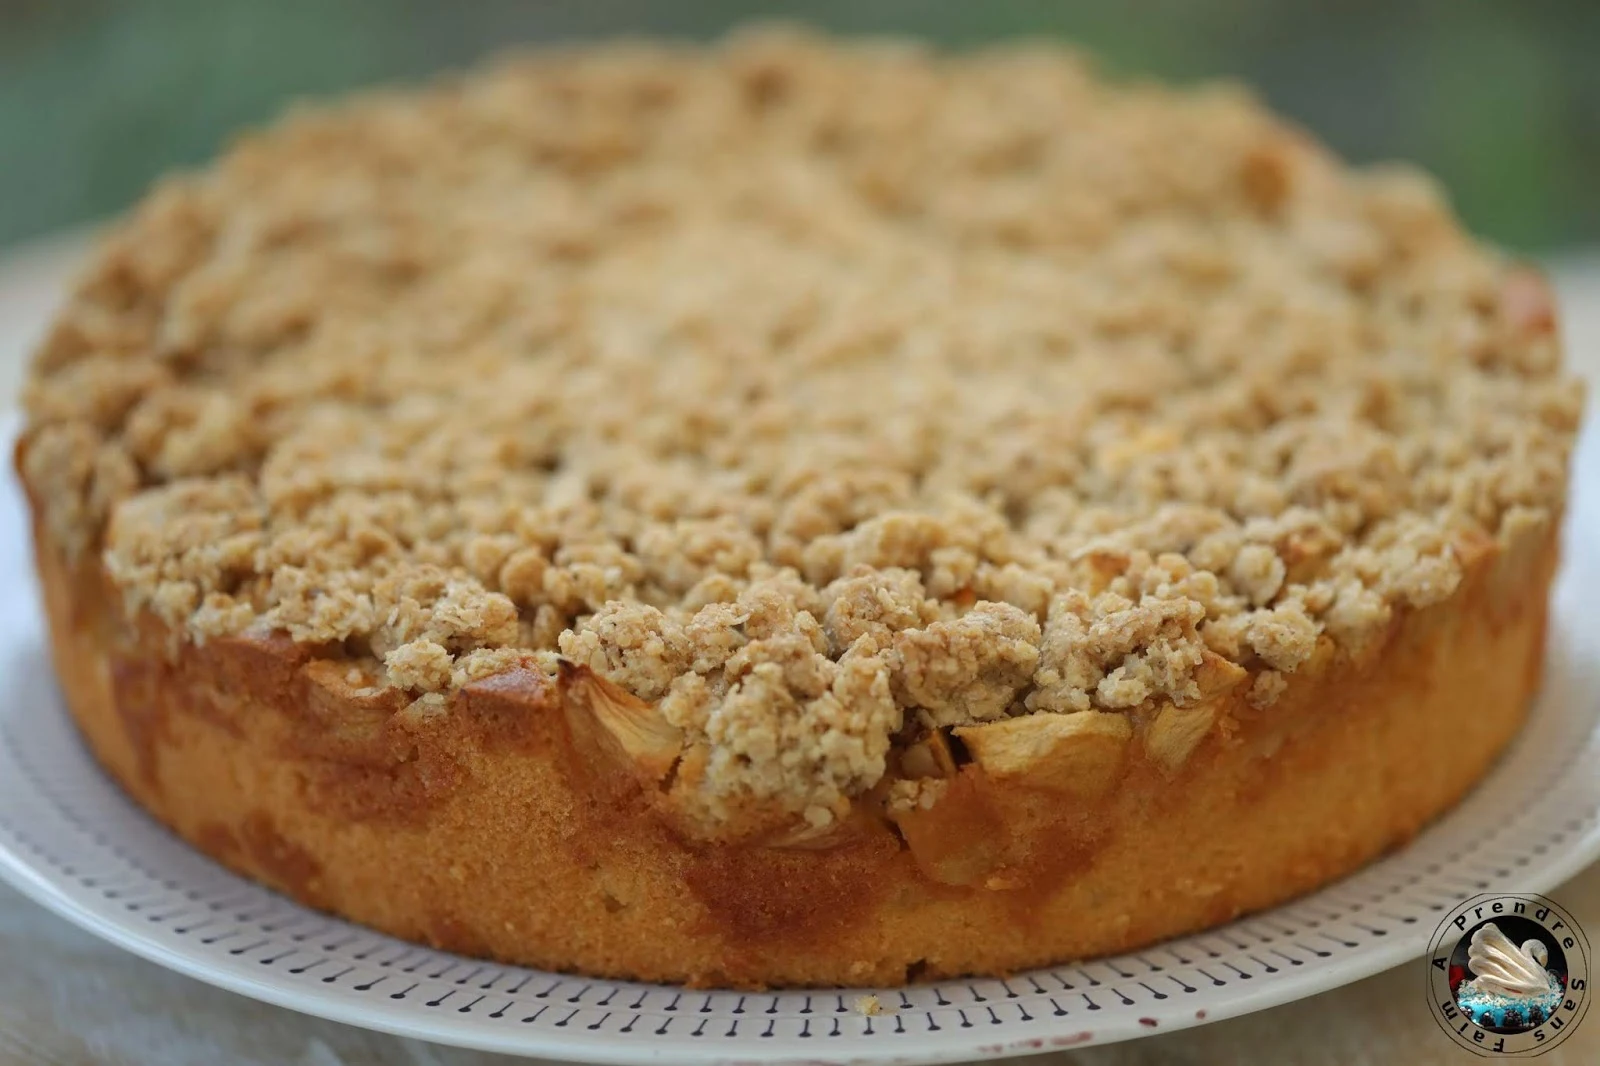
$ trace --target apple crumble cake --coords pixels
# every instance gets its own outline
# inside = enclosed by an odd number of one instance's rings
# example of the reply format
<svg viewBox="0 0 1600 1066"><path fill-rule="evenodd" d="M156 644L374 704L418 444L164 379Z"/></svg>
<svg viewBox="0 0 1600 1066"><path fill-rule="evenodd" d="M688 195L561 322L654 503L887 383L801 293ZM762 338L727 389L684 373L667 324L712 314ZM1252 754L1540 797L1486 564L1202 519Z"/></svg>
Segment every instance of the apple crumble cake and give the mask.
<svg viewBox="0 0 1600 1066"><path fill-rule="evenodd" d="M1431 182L1404 167L1352 170L1232 87L1110 86L1058 47L1015 46L949 56L913 46L762 32L706 48L618 45L514 56L463 77L292 113L201 171L168 178L107 236L35 359L16 461L31 502L56 666L72 712L100 761L139 803L209 855L314 907L451 949L565 971L715 985L873 984L1020 968L1134 947L1273 904L1327 882L1402 841L1464 793L1518 729L1535 686L1580 390L1561 370L1552 299L1540 277L1466 236Z"/></svg>

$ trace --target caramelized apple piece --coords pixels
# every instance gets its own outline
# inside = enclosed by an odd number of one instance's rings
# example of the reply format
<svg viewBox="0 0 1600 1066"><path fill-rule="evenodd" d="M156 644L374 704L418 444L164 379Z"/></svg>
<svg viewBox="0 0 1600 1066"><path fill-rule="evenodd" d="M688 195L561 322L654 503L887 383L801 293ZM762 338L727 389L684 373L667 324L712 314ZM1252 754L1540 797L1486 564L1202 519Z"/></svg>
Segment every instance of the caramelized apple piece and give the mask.
<svg viewBox="0 0 1600 1066"><path fill-rule="evenodd" d="M633 773L643 782L653 786L666 779L682 753L683 732L665 720L655 706L629 693L583 666L562 661L560 666L565 710L574 739L587 755Z"/></svg>
<svg viewBox="0 0 1600 1066"><path fill-rule="evenodd" d="M929 808L890 809L890 818L896 824L920 872L935 882L956 886L984 884L1003 862L1005 844L1004 827L985 794L981 773L968 766L949 781L939 799Z"/></svg>
<svg viewBox="0 0 1600 1066"><path fill-rule="evenodd" d="M943 730L933 730L906 747L899 755L899 767L901 776L908 779L949 778L955 775L957 768L947 735Z"/></svg>
<svg viewBox="0 0 1600 1066"><path fill-rule="evenodd" d="M956 732L983 771L993 778L1071 795L1084 800L1095 800L1107 794L1123 774L1132 725L1126 714L1093 711L1064 714L1043 713L958 728Z"/></svg>
<svg viewBox="0 0 1600 1066"><path fill-rule="evenodd" d="M1174 774L1181 768L1210 731L1215 724L1221 701L1214 699L1185 707L1167 703L1161 708L1146 729L1144 740L1145 750L1150 759L1166 774Z"/></svg>

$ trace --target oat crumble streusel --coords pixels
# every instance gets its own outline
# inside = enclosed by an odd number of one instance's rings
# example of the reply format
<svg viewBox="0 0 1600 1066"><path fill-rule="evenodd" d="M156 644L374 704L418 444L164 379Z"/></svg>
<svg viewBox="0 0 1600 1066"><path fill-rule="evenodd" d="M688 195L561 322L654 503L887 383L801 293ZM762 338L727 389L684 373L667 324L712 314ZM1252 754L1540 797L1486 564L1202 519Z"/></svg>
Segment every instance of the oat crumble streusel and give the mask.
<svg viewBox="0 0 1600 1066"><path fill-rule="evenodd" d="M1548 524L1558 511L1580 402L1541 304L1514 267L1461 232L1432 184L1405 169L1351 171L1231 87L1186 94L1104 85L1073 55L1040 46L946 56L899 44L849 46L783 34L741 37L711 50L632 46L516 58L418 93L383 93L299 114L246 139L210 170L170 179L112 234L41 351L28 392L27 477L59 542L102 557L132 611L149 611L197 640L264 629L342 646L372 676L425 700L517 663L571 658L622 686L709 748L705 818L749 800L779 803L815 823L879 781L902 729L1198 701L1207 654L1250 671L1250 701L1267 707L1322 638L1359 650L1401 609L1439 602L1460 582L1459 539ZM897 782L904 802L926 804L938 782Z"/></svg>

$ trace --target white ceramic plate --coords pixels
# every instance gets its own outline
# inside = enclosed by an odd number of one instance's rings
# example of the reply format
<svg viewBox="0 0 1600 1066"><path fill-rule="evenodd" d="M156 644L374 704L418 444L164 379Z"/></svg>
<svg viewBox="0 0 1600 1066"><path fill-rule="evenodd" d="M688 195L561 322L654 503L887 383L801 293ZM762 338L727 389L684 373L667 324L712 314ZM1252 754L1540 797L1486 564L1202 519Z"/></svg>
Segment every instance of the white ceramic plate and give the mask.
<svg viewBox="0 0 1600 1066"><path fill-rule="evenodd" d="M725 993L587 979L504 966L417 947L307 909L225 871L186 846L137 809L95 768L63 711L47 658L34 592L22 504L8 475L0 485L0 825L0 875L31 897L84 928L162 965L246 995L340 1021L451 1044L593 1062L939 1062L1003 1056L1131 1038L1250 1012L1327 990L1421 955L1442 910L1479 891L1549 891L1600 854L1600 616L1591 605L1600 588L1600 564L1585 548L1600 542L1600 503L1585 485L1600 468L1596 434L1588 433L1581 452L1567 534L1568 559L1558 583L1545 692L1518 743L1467 801L1403 850L1314 895L1214 931L1127 955L995 980L957 981L913 988L770 994ZM864 991L875 992L884 1013L868 1017L855 1006Z"/></svg>

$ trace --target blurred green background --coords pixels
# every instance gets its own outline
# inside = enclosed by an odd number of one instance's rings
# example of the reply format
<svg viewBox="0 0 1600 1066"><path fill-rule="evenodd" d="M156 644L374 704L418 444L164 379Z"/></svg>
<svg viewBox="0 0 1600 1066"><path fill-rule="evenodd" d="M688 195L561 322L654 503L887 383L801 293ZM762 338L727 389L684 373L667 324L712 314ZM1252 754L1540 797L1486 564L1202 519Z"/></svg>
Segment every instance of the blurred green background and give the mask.
<svg viewBox="0 0 1600 1066"><path fill-rule="evenodd" d="M1094 2L830 0L767 5L721 0L647 4L638 0L0 0L0 245L109 214L128 204L161 171L204 161L239 127L268 119L290 99L383 80L410 79L519 42L641 34L707 37L757 16L801 19L836 31L908 33L955 46L1026 34L1064 37L1084 44L1116 72L1186 80L1219 75L1240 78L1354 160L1411 158L1440 175L1473 228L1519 251L1544 251L1600 241L1600 0L1098 0Z"/></svg>

